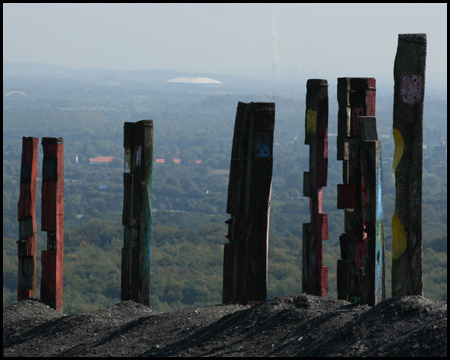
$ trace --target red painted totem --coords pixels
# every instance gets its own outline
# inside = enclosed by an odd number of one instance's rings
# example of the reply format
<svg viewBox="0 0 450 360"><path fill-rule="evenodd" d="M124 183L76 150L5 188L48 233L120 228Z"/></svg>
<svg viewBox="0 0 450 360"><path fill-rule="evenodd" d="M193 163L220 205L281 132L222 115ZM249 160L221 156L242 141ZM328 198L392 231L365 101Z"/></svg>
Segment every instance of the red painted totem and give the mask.
<svg viewBox="0 0 450 360"><path fill-rule="evenodd" d="M63 138L55 138L43 137L42 142L44 155L43 162L42 185L42 209L41 230L47 232L47 250L42 251L41 300L58 311L62 313L63 301L63 263L64 241L64 181Z"/></svg>
<svg viewBox="0 0 450 360"><path fill-rule="evenodd" d="M19 237L18 244L18 262L19 263L17 301L29 298L36 298L36 284L36 200L37 178L37 163L39 139L31 137L23 137L22 142L22 156L20 186L20 195L18 205Z"/></svg>
<svg viewBox="0 0 450 360"><path fill-rule="evenodd" d="M367 233L364 229L363 213L362 184L364 184L364 174L361 161L361 138L359 122L359 116L375 116L375 78L338 78L338 102L339 106L338 117L337 160L343 160L343 184L338 184L338 209L345 209L345 233L340 236L341 258L337 264L337 282L338 298L356 303L366 302L364 297L362 300L364 289L369 285L369 279L367 275L368 245Z"/></svg>
<svg viewBox="0 0 450 360"><path fill-rule="evenodd" d="M326 297L328 290L328 268L323 266L323 240L328 240L328 215L322 213L322 190L327 184L328 150L328 80L310 79L307 83L305 128L305 144L310 145L309 172L304 172L303 187L303 195L310 197L310 223L303 223L302 268L302 289L303 293Z"/></svg>

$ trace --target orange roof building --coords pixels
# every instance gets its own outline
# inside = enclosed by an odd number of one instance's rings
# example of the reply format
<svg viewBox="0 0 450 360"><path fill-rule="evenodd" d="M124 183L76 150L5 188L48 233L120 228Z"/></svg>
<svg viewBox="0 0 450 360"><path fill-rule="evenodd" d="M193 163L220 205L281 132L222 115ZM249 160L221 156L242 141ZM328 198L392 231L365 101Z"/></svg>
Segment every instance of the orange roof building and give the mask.
<svg viewBox="0 0 450 360"><path fill-rule="evenodd" d="M89 158L89 163L92 164L105 164L110 162L116 157L108 156L99 156L95 158Z"/></svg>

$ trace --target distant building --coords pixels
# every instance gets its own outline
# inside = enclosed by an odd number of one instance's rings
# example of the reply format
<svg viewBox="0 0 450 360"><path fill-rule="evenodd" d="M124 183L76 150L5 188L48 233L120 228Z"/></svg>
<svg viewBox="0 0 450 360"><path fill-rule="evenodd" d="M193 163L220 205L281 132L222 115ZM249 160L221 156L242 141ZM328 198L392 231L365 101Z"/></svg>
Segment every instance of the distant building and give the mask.
<svg viewBox="0 0 450 360"><path fill-rule="evenodd" d="M216 85L221 85L222 83L220 81L204 77L178 77L180 78L176 78L166 81L169 83L174 83L193 84Z"/></svg>
<svg viewBox="0 0 450 360"><path fill-rule="evenodd" d="M79 162L79 158L77 154L68 154L69 157L71 162L75 163L76 164L80 163Z"/></svg>
<svg viewBox="0 0 450 360"><path fill-rule="evenodd" d="M103 85L106 86L119 86L120 84L117 80L117 78L109 76L106 76L104 79Z"/></svg>
<svg viewBox="0 0 450 360"><path fill-rule="evenodd" d="M100 165L105 165L110 163L115 157L109 156L99 156L95 158L89 158L89 164Z"/></svg>
<svg viewBox="0 0 450 360"><path fill-rule="evenodd" d="M166 164L166 160L163 158L158 158L160 159L155 159L155 164ZM173 158L172 161L177 164L180 164L181 160L177 158Z"/></svg>
<svg viewBox="0 0 450 360"><path fill-rule="evenodd" d="M166 164L166 160L163 158L159 158L155 159L155 164ZM181 164L181 159L179 158L174 158L172 159L173 163L177 164ZM199 160L194 160L194 162L188 162L190 163L201 164L202 162L202 160L198 159Z"/></svg>
<svg viewBox="0 0 450 360"><path fill-rule="evenodd" d="M17 91L12 91L6 94L5 95L5 96L9 96L17 94L18 95L26 96L26 97L29 95L24 92L20 91L15 90Z"/></svg>

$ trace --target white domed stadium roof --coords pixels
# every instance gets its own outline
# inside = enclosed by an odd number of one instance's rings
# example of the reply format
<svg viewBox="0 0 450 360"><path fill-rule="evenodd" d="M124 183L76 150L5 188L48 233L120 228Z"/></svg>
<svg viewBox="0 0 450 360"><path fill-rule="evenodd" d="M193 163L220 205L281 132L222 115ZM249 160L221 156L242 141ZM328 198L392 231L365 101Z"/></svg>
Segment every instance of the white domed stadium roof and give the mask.
<svg viewBox="0 0 450 360"><path fill-rule="evenodd" d="M166 81L168 82L173 83L177 83L204 84L223 84L220 81L205 77L178 77L180 78L176 78Z"/></svg>

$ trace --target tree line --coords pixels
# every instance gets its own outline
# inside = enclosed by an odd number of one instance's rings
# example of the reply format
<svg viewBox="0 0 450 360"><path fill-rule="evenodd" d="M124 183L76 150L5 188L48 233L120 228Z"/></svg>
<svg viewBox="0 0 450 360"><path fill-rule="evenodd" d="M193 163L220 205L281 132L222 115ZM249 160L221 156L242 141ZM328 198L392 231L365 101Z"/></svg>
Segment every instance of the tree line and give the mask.
<svg viewBox="0 0 450 360"><path fill-rule="evenodd" d="M309 221L309 202L302 195L303 172L308 170L309 147L304 144L304 99L294 99L286 95L261 95L210 93L179 93L143 87L126 92L118 90L83 93L88 86L66 87L63 93L42 91L29 99L8 99L4 104L3 178L3 306L15 302L17 283L17 238L18 234L17 205L19 194L21 143L22 136L64 136L65 168L65 219L64 312L69 314L89 311L113 305L120 301L120 256L123 243L123 228L121 224L123 193L123 122L154 119L154 158L183 156L202 160L201 164L154 164L152 190L153 224L151 278L151 308L162 311L172 311L187 307L213 305L221 302L223 253L227 230L225 223L228 175L214 170L229 168L234 120L237 101L276 101L274 153L274 170L269 240L269 298L301 292L301 248L302 224ZM435 157L433 145L438 145L446 117L439 103L428 110L433 117L424 116L425 140L423 189L424 295L430 299L447 300L447 190L446 164ZM328 183L323 192L323 212L328 214L330 235L324 246L324 265L329 267L329 296L336 298L336 262L340 258L339 237L343 232L343 211L336 209L336 185L341 182L342 166L336 159L335 138L329 136L329 158ZM394 149L392 137L381 138L383 151L383 195L387 282L386 287L390 296L391 217L393 212L395 191L390 158ZM45 234L40 231L40 179L42 162L38 166L37 220L38 235L37 286L40 280L40 250L45 249ZM389 107L381 101L377 115L379 134L388 134L392 123ZM88 159L99 155L114 156L115 161L106 166L89 165ZM336 133L335 107L330 99L329 134Z"/></svg>

